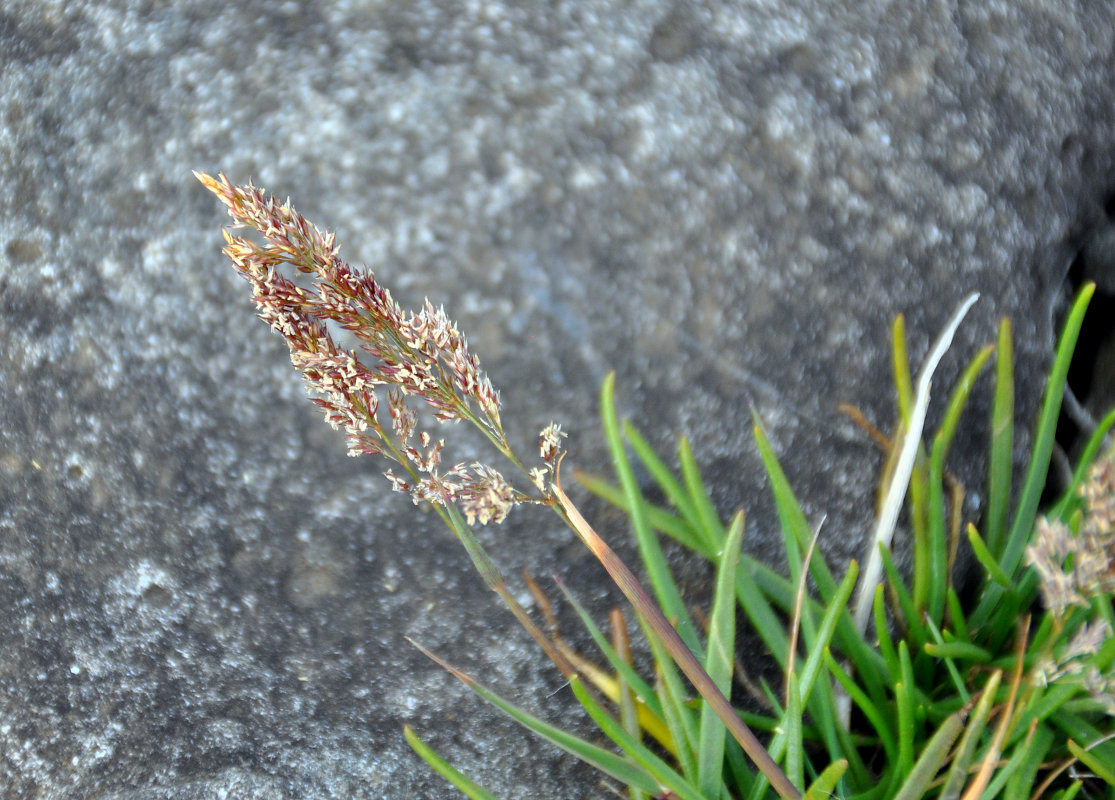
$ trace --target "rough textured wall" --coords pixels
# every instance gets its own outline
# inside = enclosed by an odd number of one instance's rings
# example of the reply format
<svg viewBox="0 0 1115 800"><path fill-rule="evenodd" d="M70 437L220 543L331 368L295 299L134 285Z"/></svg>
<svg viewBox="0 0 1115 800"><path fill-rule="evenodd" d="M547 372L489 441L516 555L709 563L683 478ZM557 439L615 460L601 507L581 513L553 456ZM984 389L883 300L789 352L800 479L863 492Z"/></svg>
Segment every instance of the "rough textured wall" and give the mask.
<svg viewBox="0 0 1115 800"><path fill-rule="evenodd" d="M861 554L880 454L834 407L855 402L883 427L892 420L887 334L894 313L906 311L914 361L966 292L984 293L936 382L941 388L1008 313L1015 321L1020 431L1029 426L1051 342L1050 311L1077 240L1100 219L1113 176L1113 21L1102 4L1001 2L563 2L65 3L14 1L0 13L0 596L0 782L10 797L234 797L409 798L447 795L402 742L405 721L505 798L601 796L597 779L507 724L404 642L413 636L533 709L567 720L569 696L476 577L449 532L388 489L372 459L352 460L303 396L280 341L253 318L245 289L219 255L221 211L189 174L198 167L261 183L337 234L350 261L368 264L410 306L429 294L457 319L506 399L505 422L527 449L550 418L564 422L576 465L604 470L595 390L614 367L623 409L663 447L688 434L722 511L749 508L748 547L777 558L775 521L749 433L752 407L761 415L813 520L826 516L823 547L836 564ZM507 572L565 573L598 609L609 603L589 560L552 518L528 510L483 535ZM975 414L954 451L953 466L976 487L984 443ZM625 535L604 515L610 539Z"/></svg>

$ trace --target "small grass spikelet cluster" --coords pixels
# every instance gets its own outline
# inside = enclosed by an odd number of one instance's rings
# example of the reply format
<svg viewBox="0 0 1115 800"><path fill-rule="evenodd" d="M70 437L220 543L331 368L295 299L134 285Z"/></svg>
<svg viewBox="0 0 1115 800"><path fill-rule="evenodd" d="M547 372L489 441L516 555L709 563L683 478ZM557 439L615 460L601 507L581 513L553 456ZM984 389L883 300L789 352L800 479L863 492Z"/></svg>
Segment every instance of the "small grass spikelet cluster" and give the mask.
<svg viewBox="0 0 1115 800"><path fill-rule="evenodd" d="M1115 453L1109 453L1090 467L1088 480L1078 489L1083 506L1077 521L1078 530L1073 530L1069 523L1043 516L1038 520L1035 541L1027 549L1027 562L1035 568L1041 578L1040 588L1045 606L1059 620L1063 619L1069 606L1087 608L1092 597L1115 591L1115 459Z"/></svg>
<svg viewBox="0 0 1115 800"><path fill-rule="evenodd" d="M320 231L288 203L281 203L255 186L234 185L226 177L195 173L199 181L222 201L238 228L252 227L265 239L263 244L225 230L225 253L250 285L259 317L286 340L293 366L301 373L313 398L331 426L344 432L349 455L383 455L404 468L402 476L389 469L385 475L395 490L409 493L414 502L459 507L470 523L502 522L514 505L537 500L513 488L498 470L483 463L457 463L443 469L441 460L445 439L435 439L426 431L417 431L420 414L409 398L420 399L439 423L469 420L476 424L504 453L510 451L500 418L500 398L462 335L443 309L426 300L420 312L404 312L371 271L355 269L340 258L334 235ZM359 341L359 352L342 348L330 330L333 324ZM304 288L283 272L285 266L312 277L312 287ZM390 426L379 422L380 394L385 389Z"/></svg>
<svg viewBox="0 0 1115 800"><path fill-rule="evenodd" d="M1086 481L1076 491L1079 507L1067 520L1042 516L1038 519L1033 543L1026 549L1026 561L1037 572L1042 602L1057 629L1071 632L1071 636L1062 636L1061 646L1048 648L1034 667L1034 681L1042 686L1068 681L1078 682L1110 715L1115 715L1115 666L1102 672L1096 665L1095 657L1112 636L1111 624L1103 617L1081 621L1078 617L1091 608L1094 599L1115 594L1115 451L1109 451L1089 468Z"/></svg>

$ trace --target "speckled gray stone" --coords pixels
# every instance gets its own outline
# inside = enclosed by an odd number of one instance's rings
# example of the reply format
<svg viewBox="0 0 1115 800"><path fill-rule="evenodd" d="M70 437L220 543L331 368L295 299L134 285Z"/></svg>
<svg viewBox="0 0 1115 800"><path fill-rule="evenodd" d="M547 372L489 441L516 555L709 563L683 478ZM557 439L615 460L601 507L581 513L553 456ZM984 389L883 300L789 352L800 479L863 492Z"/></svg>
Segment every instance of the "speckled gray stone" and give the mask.
<svg viewBox="0 0 1115 800"><path fill-rule="evenodd" d="M761 416L813 521L825 516L823 549L837 565L861 553L880 454L835 408L851 401L885 428L892 421L887 340L892 315L905 311L915 360L967 291L984 294L939 373L941 388L1008 313L1015 321L1020 431L1029 427L1053 337L1050 316L1070 254L1099 218L1114 176L1113 21L1102 4L998 2L554 2L80 3L11 0L0 13L0 582L0 785L11 798L439 798L451 793L404 745L400 726L409 724L503 798L602 797L599 778L505 722L407 644L409 635L546 717L572 720L560 682L479 581L448 531L387 488L373 459L352 460L305 398L280 342L253 318L246 290L219 255L221 212L189 170L219 170L290 196L309 218L337 232L348 259L369 264L407 306L429 295L459 321L505 399L504 421L524 449L552 417L570 432L571 463L606 469L596 414L596 387L616 368L621 408L662 447L688 434L723 514L747 506L751 549L777 556L775 518L749 434L752 408ZM527 509L482 536L507 572L564 573L597 609L611 603L590 560L552 518ZM980 420L973 414L953 453L953 467L975 487L982 468ZM616 542L625 532L590 502L590 513Z"/></svg>

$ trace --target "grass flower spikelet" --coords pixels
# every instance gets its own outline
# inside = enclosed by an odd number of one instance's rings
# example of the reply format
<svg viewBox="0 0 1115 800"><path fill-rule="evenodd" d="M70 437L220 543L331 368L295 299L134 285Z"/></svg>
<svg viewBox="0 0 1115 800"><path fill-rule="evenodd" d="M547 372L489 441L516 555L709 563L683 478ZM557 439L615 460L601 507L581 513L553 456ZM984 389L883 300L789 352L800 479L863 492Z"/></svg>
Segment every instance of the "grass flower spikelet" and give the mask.
<svg viewBox="0 0 1115 800"><path fill-rule="evenodd" d="M415 503L457 504L470 522L501 522L513 505L534 500L512 488L498 471L484 464L457 464L442 473L439 469L444 442L420 431L417 445L412 443L420 415L408 398L420 399L439 423L467 420L477 425L502 452L509 452L501 421L499 397L461 333L444 311L427 300L417 313L404 311L371 271L353 268L340 258L334 234L319 230L287 202L281 203L258 187L233 184L227 177L194 172L199 181L221 200L234 222L232 228L253 228L264 238L262 244L225 229L225 254L249 284L259 317L286 340L293 366L301 373L313 402L321 408L328 423L345 434L349 455L379 454L394 460L407 474L385 473L393 488L410 494ZM330 323L354 336L358 350L342 348L330 330ZM390 425L381 425L378 416L381 387L385 388ZM282 271L285 266L311 278L312 286L304 287Z"/></svg>

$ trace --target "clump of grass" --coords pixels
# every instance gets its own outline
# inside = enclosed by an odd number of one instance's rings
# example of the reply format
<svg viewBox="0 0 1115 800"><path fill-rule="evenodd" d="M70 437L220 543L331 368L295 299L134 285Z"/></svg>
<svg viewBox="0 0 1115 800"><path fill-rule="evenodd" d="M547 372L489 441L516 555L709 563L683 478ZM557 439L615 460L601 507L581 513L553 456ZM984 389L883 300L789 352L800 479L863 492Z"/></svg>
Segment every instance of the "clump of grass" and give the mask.
<svg viewBox="0 0 1115 800"><path fill-rule="evenodd" d="M1115 412L1104 418L1087 444L1069 491L1044 517L1037 517L1069 364L1092 288L1088 286L1077 299L1066 322L1050 374L1024 483L1011 505L1013 398L1011 328L1004 319L996 343L977 352L953 388L943 421L926 446L916 441L916 454L903 479L914 549L909 577L899 572L885 544L879 550L886 582L868 591L873 632L865 633L845 607L857 566L850 565L840 582L812 549L812 532L758 420L753 433L769 477L786 544L788 577L744 556L735 601L782 669L783 687L761 686L759 700L770 710L747 718L754 728L773 732L767 747L796 785L846 763L833 789L837 796L864 798L949 798L1114 796L1115 645L1111 599L1115 568L1113 455L1098 456ZM640 520L716 563L722 558L723 527L716 519L685 441L678 450L681 476L675 476L634 427L625 425L622 439L610 439L617 462L630 450L652 476L669 502L660 507L594 476L584 481L593 491L630 512L637 532ZM947 454L972 386L994 354L995 369L986 513L980 527L962 521L964 489L944 471ZM893 439L873 431L890 453L880 491L893 486L894 465L917 409L906 351L903 320L897 319L893 331L898 419ZM963 592L952 581L961 539L966 538L983 572L975 592ZM727 797L762 797L762 779L737 781L726 775ZM804 598L807 574L815 590ZM644 558L660 558L644 547Z"/></svg>
<svg viewBox="0 0 1115 800"><path fill-rule="evenodd" d="M404 313L372 274L341 262L332 238L256 188L197 174L241 226L255 227L265 244L226 233L226 252L250 284L261 316L288 342L292 359L330 423L345 430L351 455L381 455L395 462L387 480L418 503L430 503L458 537L482 576L568 679L572 691L612 748L578 738L509 702L431 653L446 669L528 729L598 769L632 798L710 799L838 796L864 798L1091 796L1115 791L1115 743L1110 741L1115 665L1112 610L1115 464L1097 456L1115 413L1106 416L1090 440L1068 494L1040 520L1036 517L1072 351L1092 289L1083 290L1066 322L1050 376L1025 481L1012 505L1013 384L1010 325L1004 319L997 342L976 353L952 391L943 423L927 445L920 438L932 364L924 368L915 396L901 318L894 324L895 382L899 413L894 437L874 432L893 456L883 484L906 501L915 548L909 577L896 569L884 534L866 558L879 561L883 582L863 582L858 625L849 606L860 575L853 561L838 578L814 548L815 538L757 418L753 434L772 487L786 546L785 574L742 553L743 511L723 524L706 492L689 444L681 440L676 475L634 427L617 419L612 375L600 394L602 421L619 484L581 474L581 484L627 511L651 590L647 592L580 514L561 484L562 429L553 424L540 434L540 465L528 469L504 436L498 396L451 320L427 301L420 313ZM543 505L557 513L595 554L632 604L653 656L653 675L641 675L632 665L626 622L616 611L607 634L562 586L561 590L600 649L601 666L571 648L550 624L547 631L518 603L469 526L500 521L517 505ZM963 489L944 471L947 454L972 385L995 354L987 513L979 528L962 522ZM762 712L741 712L728 701L736 685L736 619L741 610L781 668L782 686L751 686ZM477 427L523 479L521 489L485 462L440 467L445 442L420 429L421 411L438 424L465 421ZM658 536L673 538L711 561L716 574L707 613L696 621L668 569ZM494 797L436 754L408 727L403 733L421 757L469 798ZM967 602L952 581L954 562L965 537L982 569L981 583ZM635 481L633 461L646 468L667 501L660 506L646 500ZM328 325L349 330L361 344L358 352L339 347ZM282 272L288 266L314 277L308 290ZM549 600L531 583L545 617ZM387 418L379 416L381 390L386 394Z"/></svg>

